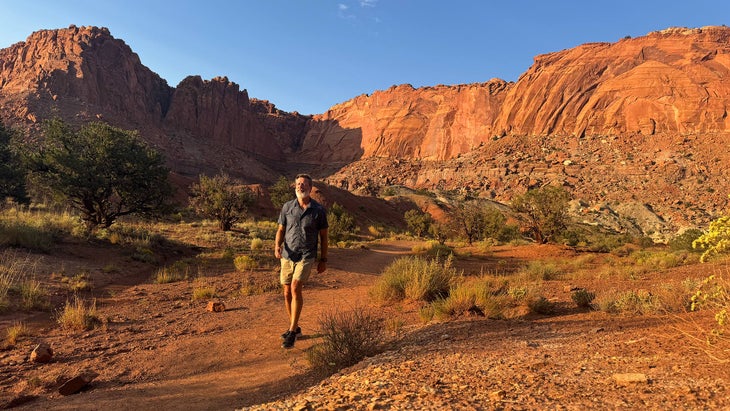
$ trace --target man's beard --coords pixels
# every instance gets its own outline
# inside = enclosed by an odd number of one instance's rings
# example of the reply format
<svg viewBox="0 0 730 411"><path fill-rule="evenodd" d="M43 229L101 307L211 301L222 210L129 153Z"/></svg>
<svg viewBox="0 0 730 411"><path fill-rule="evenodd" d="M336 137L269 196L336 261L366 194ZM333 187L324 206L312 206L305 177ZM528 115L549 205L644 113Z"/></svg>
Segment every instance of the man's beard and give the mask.
<svg viewBox="0 0 730 411"><path fill-rule="evenodd" d="M301 200L304 199L309 198L310 194L310 191L303 191L295 190L296 195L297 199Z"/></svg>

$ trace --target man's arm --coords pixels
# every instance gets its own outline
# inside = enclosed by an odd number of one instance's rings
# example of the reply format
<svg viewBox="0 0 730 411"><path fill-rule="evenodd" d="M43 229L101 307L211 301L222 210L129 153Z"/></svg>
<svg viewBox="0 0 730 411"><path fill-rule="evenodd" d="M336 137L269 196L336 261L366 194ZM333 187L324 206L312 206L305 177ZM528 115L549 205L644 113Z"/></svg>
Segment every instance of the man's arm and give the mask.
<svg viewBox="0 0 730 411"><path fill-rule="evenodd" d="M328 253L328 229L324 228L319 231L319 238L321 246L320 253L320 259L317 268L318 273L324 272L326 269L326 265Z"/></svg>
<svg viewBox="0 0 730 411"><path fill-rule="evenodd" d="M275 247L274 254L276 258L280 259L282 258L281 249L284 240L285 234L285 229L283 225L279 224L276 234L275 241Z"/></svg>

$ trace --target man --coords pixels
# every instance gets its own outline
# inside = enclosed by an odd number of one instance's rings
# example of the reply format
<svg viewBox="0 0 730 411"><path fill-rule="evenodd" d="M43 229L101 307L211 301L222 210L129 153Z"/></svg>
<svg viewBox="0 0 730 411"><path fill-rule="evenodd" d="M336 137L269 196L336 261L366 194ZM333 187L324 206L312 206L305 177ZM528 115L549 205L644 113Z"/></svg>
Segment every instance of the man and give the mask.
<svg viewBox="0 0 730 411"><path fill-rule="evenodd" d="M289 317L289 328L282 336L283 340L282 347L287 348L293 347L297 335L302 333L298 324L303 304L302 291L302 286L308 279L312 268L316 261L318 274L326 270L328 247L328 225L325 207L309 197L312 187L312 178L306 174L298 174L295 180L295 190L296 198L284 204L279 217L275 243L275 255L281 262L280 281L283 287L284 298L287 312ZM317 252L318 242L322 244L320 257L317 261Z"/></svg>

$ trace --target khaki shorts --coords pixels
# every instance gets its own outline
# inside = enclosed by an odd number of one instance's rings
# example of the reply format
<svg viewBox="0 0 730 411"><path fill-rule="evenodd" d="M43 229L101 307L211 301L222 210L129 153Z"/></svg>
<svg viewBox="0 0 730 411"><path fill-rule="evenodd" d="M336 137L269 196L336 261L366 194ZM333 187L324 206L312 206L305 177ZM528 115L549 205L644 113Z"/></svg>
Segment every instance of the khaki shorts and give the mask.
<svg viewBox="0 0 730 411"><path fill-rule="evenodd" d="M304 284L308 279L316 259L302 260L295 262L282 257L281 262L280 283L283 285L291 284L294 279Z"/></svg>

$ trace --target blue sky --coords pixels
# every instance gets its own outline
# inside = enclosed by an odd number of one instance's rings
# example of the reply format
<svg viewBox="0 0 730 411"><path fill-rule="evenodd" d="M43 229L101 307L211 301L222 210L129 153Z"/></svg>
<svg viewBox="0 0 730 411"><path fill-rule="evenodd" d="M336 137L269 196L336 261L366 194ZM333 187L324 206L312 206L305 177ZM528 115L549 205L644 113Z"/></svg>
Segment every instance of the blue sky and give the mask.
<svg viewBox="0 0 730 411"><path fill-rule="evenodd" d="M82 0L2 0L0 4L0 49L25 40L33 31L87 25L107 27L115 38L124 40L140 57L142 63L158 74L174 87L187 75L199 75L205 79L224 75L248 91L250 97L268 100L283 110L311 114L324 113L329 107L360 95L406 83L415 87L483 82L495 77L513 82L530 67L536 55L567 49L587 42L615 42L626 36L637 37L669 27L695 27L730 24L730 3L726 0L665 0L560 1L492 0L243 0L236 1Z"/></svg>

